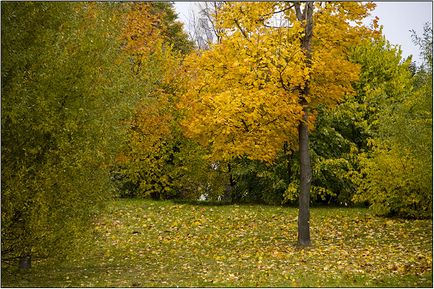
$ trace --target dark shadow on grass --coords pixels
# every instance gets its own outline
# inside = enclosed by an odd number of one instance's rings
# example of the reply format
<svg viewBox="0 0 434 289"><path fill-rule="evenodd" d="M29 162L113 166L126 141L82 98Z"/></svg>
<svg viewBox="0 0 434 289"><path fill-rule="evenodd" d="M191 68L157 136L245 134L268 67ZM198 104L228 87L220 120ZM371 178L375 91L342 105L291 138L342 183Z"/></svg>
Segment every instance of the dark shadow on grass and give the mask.
<svg viewBox="0 0 434 289"><path fill-rule="evenodd" d="M240 201L236 202L229 201L207 200L202 200L204 201L199 200L185 199L173 199L171 200L173 203L180 204L187 204L197 206L255 206L276 207L281 207L296 208L299 206L296 204L272 204L257 202Z"/></svg>
<svg viewBox="0 0 434 289"><path fill-rule="evenodd" d="M178 204L186 204L198 206L231 206L235 205L240 206L258 206L273 207L294 208L298 208L298 203L274 204L255 202L242 201L236 202L226 201L210 200L206 200L200 201L202 200L182 199L172 199L171 202ZM364 206L350 205L346 206L337 204L321 204L315 203L310 205L311 208L343 208L352 209L367 208Z"/></svg>
<svg viewBox="0 0 434 289"><path fill-rule="evenodd" d="M234 205L236 204L229 201L216 201L208 200L202 201L198 200L180 199L173 199L172 201L177 204L186 204L198 206L227 206Z"/></svg>
<svg viewBox="0 0 434 289"><path fill-rule="evenodd" d="M149 198L144 199L150 200L157 202L162 201L168 201L172 202L176 204L186 204L196 206L235 206L233 205L242 206L259 206L270 207L293 208L298 208L298 202L292 202L283 204L248 201L243 200L234 202L230 200L209 200L187 199L174 199L157 200ZM350 204L346 205L334 203L314 203L316 202L310 204L310 208L332 208L355 209L362 209L367 208L367 204ZM144 198L138 197L119 197L115 199L122 200L140 200ZM393 218L393 216L385 216L388 218ZM397 217L398 219L401 217Z"/></svg>

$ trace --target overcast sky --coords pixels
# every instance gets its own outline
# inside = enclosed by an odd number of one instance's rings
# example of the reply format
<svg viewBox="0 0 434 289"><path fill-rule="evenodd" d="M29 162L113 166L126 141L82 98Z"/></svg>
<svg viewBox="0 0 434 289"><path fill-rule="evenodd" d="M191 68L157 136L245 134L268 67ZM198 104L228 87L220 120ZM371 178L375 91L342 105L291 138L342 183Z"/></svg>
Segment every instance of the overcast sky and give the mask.
<svg viewBox="0 0 434 289"><path fill-rule="evenodd" d="M371 15L380 17L379 25L383 25L383 32L390 43L400 45L403 52L403 56L406 57L413 54L413 60L419 62L419 49L412 42L410 30L415 30L418 35L422 35L424 23L428 22L432 23L432 1L428 2L376 2L377 6ZM193 11L197 11L197 3L193 2L175 2L175 8L181 21L183 21L187 29L188 27L188 20L191 16Z"/></svg>

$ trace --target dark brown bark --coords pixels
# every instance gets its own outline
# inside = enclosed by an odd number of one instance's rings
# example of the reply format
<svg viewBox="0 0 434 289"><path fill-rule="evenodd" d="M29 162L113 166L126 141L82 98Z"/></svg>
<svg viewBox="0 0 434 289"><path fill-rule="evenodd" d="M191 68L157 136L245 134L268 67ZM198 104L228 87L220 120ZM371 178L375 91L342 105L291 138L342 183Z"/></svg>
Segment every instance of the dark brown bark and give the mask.
<svg viewBox="0 0 434 289"><path fill-rule="evenodd" d="M311 244L310 235L310 222L309 224L310 216L310 195L311 173L311 165L309 152L308 139L308 125L307 127L308 112L306 106L303 110L304 113L303 120L299 125L298 129L299 133L299 143L300 165L300 190L299 201L298 224L298 241L299 245L305 246L309 246Z"/></svg>
<svg viewBox="0 0 434 289"><path fill-rule="evenodd" d="M306 81L304 89L301 90L301 99L300 103L303 107L303 119L298 126L299 138L300 168L300 187L299 204L298 227L298 243L302 246L307 246L311 245L310 232L310 190L312 174L311 169L311 162L309 153L308 132L308 127L307 123L308 119L308 106L307 97L310 92L309 85L309 81ZM300 15L299 5L298 7L297 16L300 20L305 22L305 34L302 41L302 48L306 56L306 63L309 68L311 65L311 46L313 23L313 2L307 2L302 15Z"/></svg>

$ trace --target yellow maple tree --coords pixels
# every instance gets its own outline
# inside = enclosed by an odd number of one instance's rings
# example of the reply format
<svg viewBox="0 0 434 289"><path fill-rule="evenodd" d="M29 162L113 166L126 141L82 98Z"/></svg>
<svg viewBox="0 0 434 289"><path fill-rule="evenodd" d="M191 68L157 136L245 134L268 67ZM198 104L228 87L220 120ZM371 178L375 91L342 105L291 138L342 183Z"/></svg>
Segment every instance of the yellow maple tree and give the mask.
<svg viewBox="0 0 434 289"><path fill-rule="evenodd" d="M314 9L314 24L311 59L307 62L307 56L301 44L304 36L304 21L297 20L295 4L288 3L262 2L260 3L226 3L218 13L219 17L216 22L223 31L222 42L213 46L208 50L193 54L185 61L185 68L192 78L187 85L189 89L181 98L180 108L184 108L186 116L184 123L187 135L199 139L202 144L211 147L211 158L226 160L244 155L252 159L272 161L284 142L289 142L293 147L297 147L297 127L302 117L303 106L300 101L300 91L310 82L310 94L303 96L310 107L320 104L332 105L337 103L345 94L352 93L351 82L358 79L359 66L347 60L348 49L372 35L371 31L360 22L375 5L371 3L316 3ZM279 26L273 25L277 21Z"/></svg>
<svg viewBox="0 0 434 289"><path fill-rule="evenodd" d="M133 117L126 121L129 127L128 134L128 139L124 149L117 159L118 172L128 182L134 184L134 194L159 198L161 194L168 194L173 191L172 185L173 179L167 165L173 157L173 150L176 145L175 111L173 96L177 89L180 63L182 59L181 52L175 48L169 36L176 37L176 31L170 34L169 28L173 21L166 19L171 10L167 3L126 3L127 12L124 29L121 38L123 42L123 48L130 57L132 72L141 82L141 97L135 108Z"/></svg>
<svg viewBox="0 0 434 289"><path fill-rule="evenodd" d="M210 150L209 158L227 160L244 156L250 159L272 162L277 152L286 141L294 150L299 149L301 173L300 192L300 209L304 217L299 220L299 228L308 226L309 215L308 211L311 176L310 157L308 151L308 127L313 128L313 110L318 105L334 106L347 94L353 93L351 84L358 79L360 67L348 60L349 49L378 35L376 19L369 28L362 21L376 5L372 3L347 2L224 2L217 14L216 23L221 41L208 50L193 54L185 61L185 68L190 77L187 92L181 96L179 107L183 109L185 118L183 124L187 135L198 140ZM308 228L303 235L301 244L310 244Z"/></svg>

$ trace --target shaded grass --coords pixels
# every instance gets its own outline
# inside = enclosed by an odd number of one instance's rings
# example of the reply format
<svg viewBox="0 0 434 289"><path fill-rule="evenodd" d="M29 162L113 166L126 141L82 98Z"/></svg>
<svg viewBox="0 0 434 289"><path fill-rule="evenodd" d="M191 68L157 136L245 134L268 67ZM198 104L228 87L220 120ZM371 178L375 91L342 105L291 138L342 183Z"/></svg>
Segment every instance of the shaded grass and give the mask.
<svg viewBox="0 0 434 289"><path fill-rule="evenodd" d="M92 238L78 243L81 252L58 266L42 262L35 264L32 269L22 272L12 268L5 268L2 272L2 287L239 287L432 287L432 220L404 220L373 217L366 209L352 208L311 208L311 231L313 246L306 248L296 246L297 232L297 208L249 205L205 206L145 200L118 200L110 203L95 222Z"/></svg>

